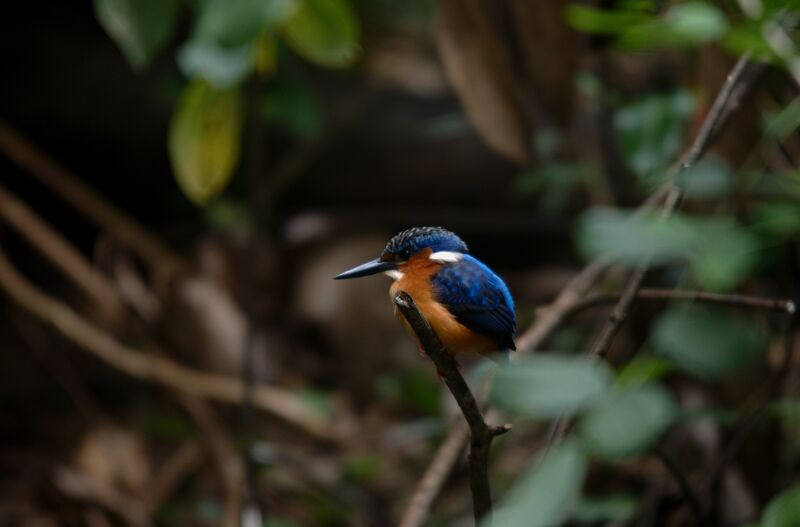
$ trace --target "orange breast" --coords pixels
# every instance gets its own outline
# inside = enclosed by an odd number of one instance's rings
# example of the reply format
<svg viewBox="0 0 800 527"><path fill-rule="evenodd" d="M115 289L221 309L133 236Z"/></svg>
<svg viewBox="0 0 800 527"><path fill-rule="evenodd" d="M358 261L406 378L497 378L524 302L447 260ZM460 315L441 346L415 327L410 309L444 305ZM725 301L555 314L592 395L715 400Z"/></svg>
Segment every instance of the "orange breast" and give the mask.
<svg viewBox="0 0 800 527"><path fill-rule="evenodd" d="M413 257L405 264L400 267L400 271L404 273L402 277L394 282L390 289L390 295L392 299L401 291L408 293L413 299L420 311L430 324L446 348L452 353L491 353L496 351L497 346L489 339L471 330L458 322L452 314L442 305L436 302L431 288L430 277L440 269L441 264L429 260L430 248ZM412 330L401 313L395 307L395 313L408 331L416 338L416 334Z"/></svg>

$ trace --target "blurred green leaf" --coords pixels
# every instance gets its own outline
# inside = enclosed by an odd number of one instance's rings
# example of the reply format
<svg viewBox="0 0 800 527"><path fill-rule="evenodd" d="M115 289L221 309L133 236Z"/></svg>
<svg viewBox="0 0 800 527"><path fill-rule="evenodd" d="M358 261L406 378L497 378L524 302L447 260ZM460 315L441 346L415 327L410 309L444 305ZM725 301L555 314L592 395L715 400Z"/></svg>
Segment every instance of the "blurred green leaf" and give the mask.
<svg viewBox="0 0 800 527"><path fill-rule="evenodd" d="M611 522L614 523L621 523L628 522L636 512L638 505L638 501L635 496L623 495L612 495L600 497L581 497L578 502L573 513L573 519L580 523L598 524Z"/></svg>
<svg viewBox="0 0 800 527"><path fill-rule="evenodd" d="M497 373L493 384L491 397L494 403L505 410L534 417L549 418L571 413L590 407L598 402L607 391L611 383L611 372L604 363L591 360L583 357L538 353L538 354L520 359L513 364L502 367Z"/></svg>
<svg viewBox="0 0 800 527"><path fill-rule="evenodd" d="M700 377L713 379L723 377L740 371L753 363L766 348L766 336L762 326L750 320L721 311L695 305L677 305L664 312L656 321L651 335L654 347L684 370Z"/></svg>
<svg viewBox="0 0 800 527"><path fill-rule="evenodd" d="M298 8L298 0L199 0L197 21L192 35L192 39L216 44L223 48L238 48L251 44L258 35L266 29L275 28L286 21Z"/></svg>
<svg viewBox="0 0 800 527"><path fill-rule="evenodd" d="M662 16L654 16L650 2L635 2L614 10L599 9L582 5L570 5L565 12L568 23L578 30L599 34L617 35L618 43L624 47L637 49L672 48L694 46L724 37L729 29L728 22L722 11L711 3L694 1L673 4Z"/></svg>
<svg viewBox="0 0 800 527"><path fill-rule="evenodd" d="M556 187L562 187L571 188L583 182L594 173L593 168L587 165L567 163L550 163L539 168L530 170L523 173L519 176L515 182L514 190L520 194L529 194L544 189Z"/></svg>
<svg viewBox="0 0 800 527"><path fill-rule="evenodd" d="M135 70L139 70L146 66L168 41L175 29L180 5L180 0L94 0L95 15L103 28L120 48L128 61Z"/></svg>
<svg viewBox="0 0 800 527"><path fill-rule="evenodd" d="M800 233L800 204L793 202L777 202L775 203L764 203L757 206L753 212L753 229L763 235L779 239L787 238Z"/></svg>
<svg viewBox="0 0 800 527"><path fill-rule="evenodd" d="M784 142L788 136L795 133L800 127L800 98L796 98L790 103L766 118L763 126L765 135L779 143Z"/></svg>
<svg viewBox="0 0 800 527"><path fill-rule="evenodd" d="M481 527L492 525L507 527L550 527L562 524L569 516L579 496L587 470L588 463L586 457L574 441L568 440L549 451L543 458L533 461L508 492L498 505L491 521L481 521Z"/></svg>
<svg viewBox="0 0 800 527"><path fill-rule="evenodd" d="M301 0L301 4L283 27L283 33L288 44L301 56L312 62L325 67L342 68L351 65L360 55L360 28L358 18L346 0Z"/></svg>
<svg viewBox="0 0 800 527"><path fill-rule="evenodd" d="M358 483L367 483L376 479L384 470L384 465L383 460L380 456L373 454L366 453L350 456L344 460L342 467L342 477L346 480Z"/></svg>
<svg viewBox="0 0 800 527"><path fill-rule="evenodd" d="M765 172L749 171L744 174L750 186L749 190L753 195L765 198L771 198L783 201L788 200L793 200L800 201L800 172Z"/></svg>
<svg viewBox="0 0 800 527"><path fill-rule="evenodd" d="M286 21L298 8L298 0L199 0L197 20L190 39L179 50L177 60L182 71L188 78L202 77L220 90L240 83L253 71L265 32L275 29Z"/></svg>
<svg viewBox="0 0 800 527"><path fill-rule="evenodd" d="M709 2L686 2L672 6L665 15L664 20L669 29L686 43L697 44L720 38L728 29L727 20L721 10Z"/></svg>
<svg viewBox="0 0 800 527"><path fill-rule="evenodd" d="M171 121L169 136L169 153L176 179L184 194L196 204L203 205L222 191L231 179L239 159L243 119L243 105L239 92L233 89L218 91L203 80L196 80L185 88L179 99Z"/></svg>
<svg viewBox="0 0 800 527"><path fill-rule="evenodd" d="M566 20L572 27L581 31L602 34L614 34L638 24L651 20L652 16L641 12L622 10L607 10L580 4L571 4L565 11Z"/></svg>
<svg viewBox="0 0 800 527"><path fill-rule="evenodd" d="M174 441L185 440L195 434L195 428L191 421L180 415L160 413L150 413L141 417L141 421L137 423L145 433L156 438L170 440Z"/></svg>
<svg viewBox="0 0 800 527"><path fill-rule="evenodd" d="M574 190L591 179L597 171L591 165L572 163L549 163L538 168L527 171L522 174L515 180L513 190L516 194L523 196L540 193L538 209L543 216L553 216L559 214L567 203Z"/></svg>
<svg viewBox="0 0 800 527"><path fill-rule="evenodd" d="M271 123L282 126L299 139L309 141L318 137L322 131L324 122L322 106L317 96L307 87L298 83L276 83L270 86L260 101L259 108L261 116Z"/></svg>
<svg viewBox="0 0 800 527"><path fill-rule="evenodd" d="M703 2L687 2L674 5L662 17L621 30L619 42L623 47L635 49L676 48L694 46L723 38L728 30L728 22L724 15L718 8L711 4Z"/></svg>
<svg viewBox="0 0 800 527"><path fill-rule="evenodd" d="M689 198L708 199L713 198L718 199L729 195L733 187L733 176L730 166L723 160L714 156L704 158L690 168L679 173L677 179L678 185L684 189L685 196Z"/></svg>
<svg viewBox="0 0 800 527"><path fill-rule="evenodd" d="M800 0L760 0L763 11L762 16L766 17L770 15L773 15L782 10L796 10L800 9Z"/></svg>
<svg viewBox="0 0 800 527"><path fill-rule="evenodd" d="M581 418L578 428L582 443L592 452L601 457L613 459L640 453L655 442L664 431L674 420L677 414L677 406L669 391L657 384L647 384L613 391L598 405Z"/></svg>
<svg viewBox="0 0 800 527"><path fill-rule="evenodd" d="M218 89L225 89L240 83L254 70L254 50L251 44L245 44L235 48L226 48L212 41L196 39L187 42L178 50L177 61L182 73L190 78L202 78Z"/></svg>
<svg viewBox="0 0 800 527"><path fill-rule="evenodd" d="M682 90L671 93L651 95L625 105L615 113L614 123L626 162L637 175L643 178L667 166L679 153L682 143L685 126L695 107L694 98L687 92Z"/></svg>
<svg viewBox="0 0 800 527"><path fill-rule="evenodd" d="M768 406L768 410L770 414L781 421L785 424L791 424L800 423L800 399L790 399L775 401Z"/></svg>
<svg viewBox="0 0 800 527"><path fill-rule="evenodd" d="M677 420L684 423L699 421L707 421L712 423L717 426L729 426L735 423L739 416L736 410L720 406L700 406L702 407L682 408Z"/></svg>
<svg viewBox="0 0 800 527"><path fill-rule="evenodd" d="M626 388L641 385L661 378L671 371L670 363L663 358L641 353L625 365L617 375L614 384L616 388Z"/></svg>
<svg viewBox="0 0 800 527"><path fill-rule="evenodd" d="M425 415L439 415L441 411L441 387L435 378L431 377L430 373L426 368L416 367L414 368L396 370L379 378L377 384L377 391L382 397L391 401L404 403L412 406Z"/></svg>
<svg viewBox="0 0 800 527"><path fill-rule="evenodd" d="M322 390L310 388L296 390L295 394L298 398L299 401L303 403L305 407L321 416L330 416L334 409L334 406L328 393Z"/></svg>
<svg viewBox="0 0 800 527"><path fill-rule="evenodd" d="M762 527L797 527L800 523L800 485L796 485L781 493L770 501L764 511L761 523Z"/></svg>
<svg viewBox="0 0 800 527"><path fill-rule="evenodd" d="M764 37L763 27L761 21L745 20L739 22L729 29L722 42L726 49L735 54L740 55L746 52L752 53L754 58L766 62L776 62L777 57L774 51Z"/></svg>
<svg viewBox="0 0 800 527"><path fill-rule="evenodd" d="M219 231L230 233L241 232L247 227L249 217L247 207L245 203L222 198L215 201L207 206L204 210L204 217L207 224L211 227Z"/></svg>
<svg viewBox="0 0 800 527"><path fill-rule="evenodd" d="M576 240L579 251L588 259L600 256L607 256L624 265L635 266L648 256L654 264L688 263L695 279L705 287L717 290L729 289L745 278L757 263L759 241L753 234L737 225L729 218L694 218L678 214L664 220L655 214L634 217L628 212L604 208L593 208L583 214L577 225Z"/></svg>

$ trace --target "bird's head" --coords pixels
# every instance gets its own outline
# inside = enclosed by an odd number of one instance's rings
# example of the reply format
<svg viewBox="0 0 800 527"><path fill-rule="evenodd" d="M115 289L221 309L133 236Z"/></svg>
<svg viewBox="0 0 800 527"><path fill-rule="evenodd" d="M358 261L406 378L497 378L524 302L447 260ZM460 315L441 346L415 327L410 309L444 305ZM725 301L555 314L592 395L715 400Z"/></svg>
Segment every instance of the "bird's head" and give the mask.
<svg viewBox="0 0 800 527"><path fill-rule="evenodd" d="M456 234L441 227L416 227L401 232L392 238L387 244L379 258L360 265L338 275L334 279L348 279L371 275L376 273L397 271L412 258L424 252L429 252L429 258L443 262L449 262L458 261L464 253L468 253L468 247Z"/></svg>

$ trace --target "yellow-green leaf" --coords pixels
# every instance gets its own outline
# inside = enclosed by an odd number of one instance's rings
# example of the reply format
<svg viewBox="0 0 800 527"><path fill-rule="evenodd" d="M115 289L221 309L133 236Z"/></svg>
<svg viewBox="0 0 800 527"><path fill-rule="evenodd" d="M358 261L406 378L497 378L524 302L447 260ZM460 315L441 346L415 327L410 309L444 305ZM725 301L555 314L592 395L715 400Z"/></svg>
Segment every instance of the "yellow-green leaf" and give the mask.
<svg viewBox="0 0 800 527"><path fill-rule="evenodd" d="M205 204L223 190L232 177L240 156L240 144L243 121L243 105L240 93L235 89L217 90L202 79L187 85L180 97L173 115L169 133L169 152L176 179L181 189L190 200L199 205Z"/></svg>
<svg viewBox="0 0 800 527"><path fill-rule="evenodd" d="M293 50L308 60L322 66L336 68L348 67L357 59L360 52L360 27L356 15L346 0L303 0L298 8L283 27L283 33L287 42Z"/></svg>

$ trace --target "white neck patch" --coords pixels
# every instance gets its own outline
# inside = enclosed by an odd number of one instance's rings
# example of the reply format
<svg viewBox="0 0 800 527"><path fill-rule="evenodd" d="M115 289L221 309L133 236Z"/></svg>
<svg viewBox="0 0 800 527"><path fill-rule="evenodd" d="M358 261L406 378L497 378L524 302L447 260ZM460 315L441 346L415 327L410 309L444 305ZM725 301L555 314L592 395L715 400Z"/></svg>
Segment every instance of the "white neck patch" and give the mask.
<svg viewBox="0 0 800 527"><path fill-rule="evenodd" d="M405 274L398 270L386 270L384 274L396 281L402 278Z"/></svg>
<svg viewBox="0 0 800 527"><path fill-rule="evenodd" d="M464 256L464 254L459 252L445 251L441 251L430 254L429 259L441 263L454 263L460 261Z"/></svg>

